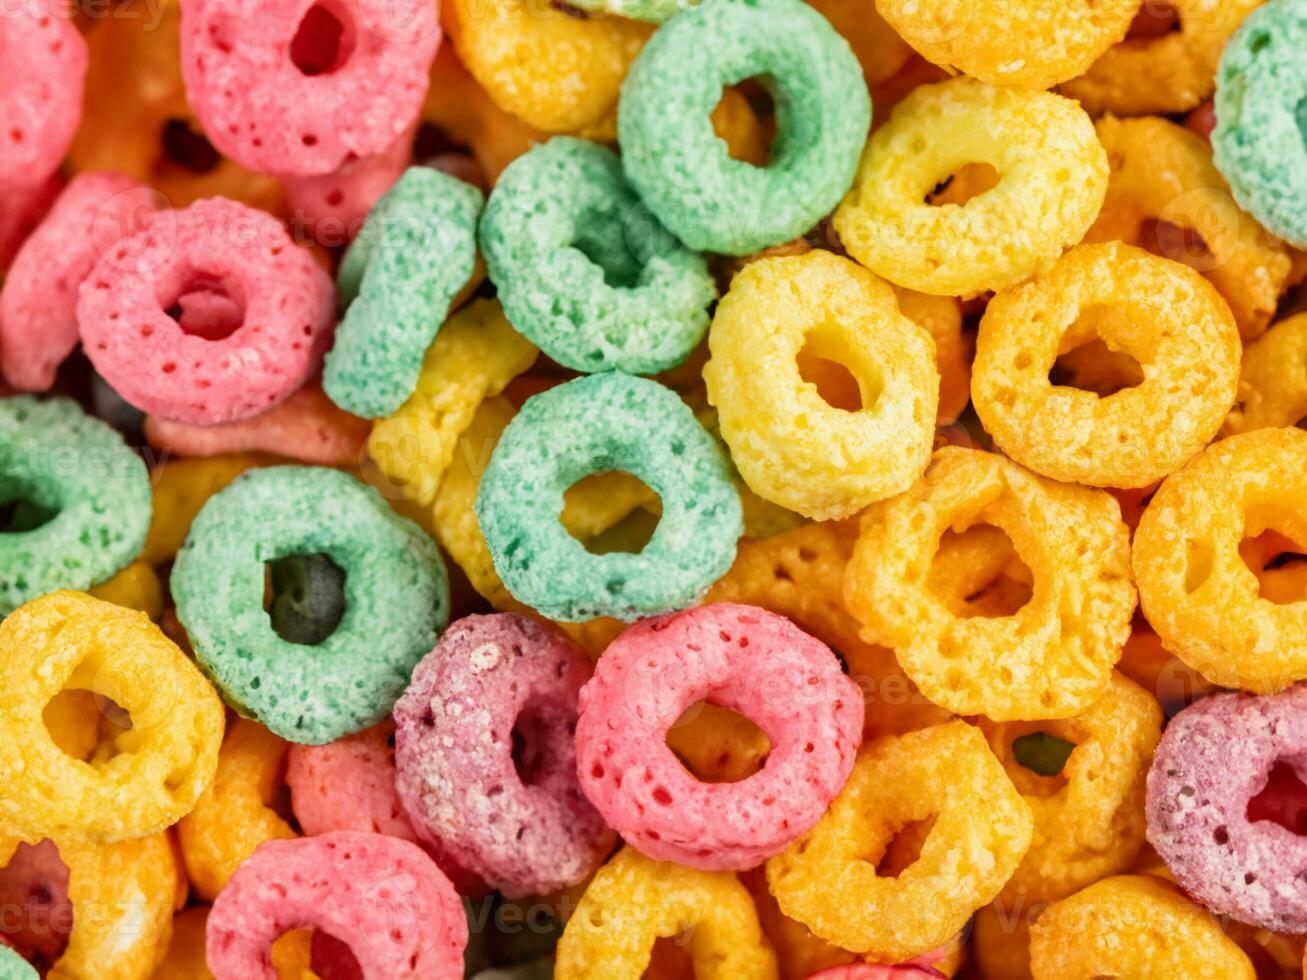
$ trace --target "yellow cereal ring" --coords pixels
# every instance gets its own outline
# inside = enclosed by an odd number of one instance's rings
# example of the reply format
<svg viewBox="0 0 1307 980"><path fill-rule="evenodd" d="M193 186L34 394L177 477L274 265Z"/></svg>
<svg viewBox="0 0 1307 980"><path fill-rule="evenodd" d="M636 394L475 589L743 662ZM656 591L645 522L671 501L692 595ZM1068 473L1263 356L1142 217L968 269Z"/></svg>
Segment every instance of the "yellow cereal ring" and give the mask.
<svg viewBox="0 0 1307 980"><path fill-rule="evenodd" d="M500 394L510 381L530 368L539 353L534 346L511 327L496 300L477 300L453 314L440 330L427 352L414 391L395 413L376 422L367 443L369 455L385 479L387 496L400 495L424 505L431 503L454 454L457 441L483 399Z"/></svg>
<svg viewBox="0 0 1307 980"><path fill-rule="evenodd" d="M267 464L272 459L251 452L202 458L169 460L151 471L153 516L141 559L156 566L170 562L180 548L195 516L206 501L242 473L253 467Z"/></svg>
<svg viewBox="0 0 1307 980"><path fill-rule="evenodd" d="M864 740L887 734L899 734L948 721L951 715L922 696L903 673L890 649L862 641L857 622L844 607L842 584L857 532L845 523L810 523L765 539L741 540L733 567L707 592L704 603L733 602L755 605L790 618L796 625L837 651L865 696ZM765 750L751 731L749 739L736 744L734 772L742 771Z"/></svg>
<svg viewBox="0 0 1307 980"><path fill-rule="evenodd" d="M103 843L147 835L164 829L189 811L214 774L224 721L221 701L195 665L144 615L74 592L60 591L26 603L0 623L0 724L7 736L0 740L0 770L11 775L0 784L0 832L30 840L50 837L86 839ZM109 698L131 715L132 726L90 765L62 752L41 720L44 706L63 689L84 689Z"/></svg>
<svg viewBox="0 0 1307 980"><path fill-rule="evenodd" d="M972 381L974 407L995 445L1012 458L1040 474L1059 480L1103 487L1139 488L1157 482L1207 445L1219 429L1236 396L1242 347L1230 309L1213 286L1190 268L1125 244L1079 245L1060 258L1049 272L994 296L980 324ZM1049 373L1059 355L1097 337L1111 349L1128 351L1141 364L1143 382L1105 397L1050 382Z"/></svg>
<svg viewBox="0 0 1307 980"><path fill-rule="evenodd" d="M558 944L554 976L559 980L641 977L657 939L685 936L684 945L697 980L769 980L778 976L775 957L763 937L750 895L732 873L711 873L651 860L627 845L598 871L587 887Z"/></svg>
<svg viewBox="0 0 1307 980"><path fill-rule="evenodd" d="M922 471L932 449L939 381L929 334L901 314L890 287L852 262L821 250L799 256L773 258L751 263L737 275L716 309L708 339L712 357L703 370L709 399L717 408L722 435L745 482L760 496L815 519L846 518L868 504L906 490ZM853 413L832 406L800 375L797 357L805 348L817 356L845 364L858 381L864 408Z"/></svg>
<svg viewBox="0 0 1307 980"><path fill-rule="evenodd" d="M1101 55L1125 36L1139 8L1140 0L948 0L926 3L915 0L875 0L879 12L912 47L931 62L994 85L1042 90L1080 75Z"/></svg>
<svg viewBox="0 0 1307 980"><path fill-rule="evenodd" d="M1030 929L1032 922L1047 905L1043 903L1030 903L1020 898L1011 904L1001 897L977 912L972 924L971 940L968 949L971 954L970 973L978 980L1031 980L1029 957Z"/></svg>
<svg viewBox="0 0 1307 980"><path fill-rule="evenodd" d="M846 786L814 829L767 863L768 883L782 910L827 941L885 962L899 962L925 953L952 939L978 908L995 898L1031 842L1032 821L1029 809L1003 771L978 730L959 720L863 746ZM894 837L906 827L929 820L918 858L893 877L879 874L877 866Z"/></svg>
<svg viewBox="0 0 1307 980"><path fill-rule="evenodd" d="M1223 434L1228 435L1264 428L1296 426L1307 414L1307 313L1301 313L1277 323L1269 332L1244 349L1236 403L1224 425Z"/></svg>
<svg viewBox="0 0 1307 980"><path fill-rule="evenodd" d="M998 721L1068 717L1084 710L1105 691L1129 631L1136 595L1130 580L1130 538L1114 497L1102 491L1047 480L998 455L951 446L938 450L922 479L907 493L869 508L862 518L861 533L845 578L845 599L851 613L863 624L862 639L893 647L903 668L928 698L959 715L983 714ZM1033 596L1014 614L999 618L959 617L929 586L931 561L946 530L963 531L975 524L993 524L1008 534L1023 564L1033 572Z"/></svg>
<svg viewBox="0 0 1307 980"><path fill-rule="evenodd" d="M67 868L67 894L73 917L65 949L45 975L49 980L86 980L93 977L109 980L147 980L168 948L173 913L177 902L180 874L167 834L157 833L136 839L101 845L64 839L57 842L57 855ZM6 904L4 929L11 932L31 910ZM17 839L0 839L0 867L9 863L20 843ZM46 919L28 923L34 929L49 930L59 924ZM47 840L36 846L53 850L55 843ZM54 862L53 854L39 860Z"/></svg>
<svg viewBox="0 0 1307 980"><path fill-rule="evenodd" d="M1155 698L1135 684L1115 672L1107 693L1081 714L1056 722L996 724L983 719L979 723L1006 772L1031 809L1034 820L1034 836L1029 850L1003 891L1013 903L1021 896L1028 902L1056 901L1103 877L1129 870L1144 843L1145 823L1143 802L1146 775L1161 731L1162 715ZM1041 772L1022 764L1022 739L1038 738L1039 732L1075 746L1058 773L1045 769Z"/></svg>
<svg viewBox="0 0 1307 980"><path fill-rule="evenodd" d="M138 560L122 569L111 578L89 590L91 596L118 605L144 612L153 620L157 621L163 613L164 603L163 587L158 575L150 564L143 560Z"/></svg>
<svg viewBox="0 0 1307 980"><path fill-rule="evenodd" d="M1211 446L1163 482L1143 516L1135 535L1133 567L1144 613L1166 648L1215 684L1269 694L1307 676L1307 608L1301 603L1279 605L1259 596L1259 581L1240 556L1240 542L1272 529L1296 542L1307 542L1307 432L1294 428L1267 428L1232 436Z"/></svg>
<svg viewBox="0 0 1307 980"><path fill-rule="evenodd" d="M573 133L599 124L615 110L623 78L654 26L613 16L588 17L529 0L453 0L442 8L442 22L466 67L499 106L537 129L550 133Z"/></svg>
<svg viewBox="0 0 1307 980"><path fill-rule="evenodd" d="M1248 14L1265 0L1169 0L1167 5L1177 12L1179 29L1153 37L1128 37L1108 50L1079 77L1066 82L1060 89L1064 94L1079 101L1094 117L1108 111L1125 116L1152 114L1178 114L1193 108L1214 93L1216 69L1227 41Z"/></svg>
<svg viewBox="0 0 1307 980"><path fill-rule="evenodd" d="M1157 116L1123 120L1109 116L1098 121L1095 131L1107 152L1111 173L1103 209L1085 237L1086 242L1122 241L1189 265L1209 280L1228 303L1245 341L1254 339L1265 330L1288 281L1293 266L1288 247L1270 235L1234 202L1225 180L1215 168L1209 143L1188 129Z"/></svg>
<svg viewBox="0 0 1307 980"><path fill-rule="evenodd" d="M965 77L916 88L895 107L889 121L871 134L853 186L834 214L834 226L850 256L891 282L929 294L964 296L1012 285L1047 266L1065 248L1080 240L1099 212L1107 187L1108 163L1088 116L1073 102L1051 93L997 88ZM962 204L932 205L926 201L931 190L967 164L988 163L1001 178L994 187Z"/></svg>
<svg viewBox="0 0 1307 980"><path fill-rule="evenodd" d="M1031 928L1031 970L1034 980L1091 980L1098 977L1128 977L1133 980L1253 980L1255 973L1246 955L1223 933L1217 919L1202 907L1190 902L1170 884L1154 877L1126 875L1105 879L1047 908Z"/></svg>
<svg viewBox="0 0 1307 980"><path fill-rule="evenodd" d="M241 863L260 844L268 840L295 837L295 832L270 806L283 779L289 745L256 722L239 718L223 740L214 777L189 814L178 823L178 839L190 882L200 898L212 901Z"/></svg>

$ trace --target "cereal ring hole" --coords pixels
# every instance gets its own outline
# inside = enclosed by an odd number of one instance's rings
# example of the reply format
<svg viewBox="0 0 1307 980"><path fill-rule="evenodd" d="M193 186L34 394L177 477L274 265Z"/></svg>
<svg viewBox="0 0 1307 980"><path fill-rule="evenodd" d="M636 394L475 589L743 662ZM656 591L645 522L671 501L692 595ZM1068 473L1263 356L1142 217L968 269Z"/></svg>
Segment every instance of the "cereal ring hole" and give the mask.
<svg viewBox="0 0 1307 980"><path fill-rule="evenodd" d="M19 843L5 867L0 868L0 908L5 911L3 927L5 942L45 976L66 951L76 912L68 893L69 871L53 841L47 839L35 844Z"/></svg>
<svg viewBox="0 0 1307 980"><path fill-rule="evenodd" d="M340 70L348 61L353 53L356 42L356 31L353 21L343 4L330 0L318 0L303 16L291 41L289 55L292 62L303 75L311 77L330 74Z"/></svg>
<svg viewBox="0 0 1307 980"><path fill-rule="evenodd" d="M222 161L221 156L203 133L191 119L173 118L165 121L160 132L160 143L166 162L195 175L202 175L214 171Z"/></svg>
<svg viewBox="0 0 1307 980"><path fill-rule="evenodd" d="M552 748L550 733L558 728L558 718L552 715L542 705L529 704L516 718L511 734L511 752L514 768L523 786L530 787L539 783L548 770Z"/></svg>
<svg viewBox="0 0 1307 980"><path fill-rule="evenodd" d="M42 714L43 722L52 740L59 749L71 757L94 766L101 765L131 749L120 742L120 738L134 729L131 714L108 696L81 688L66 688L58 693L46 704Z"/></svg>
<svg viewBox="0 0 1307 980"><path fill-rule="evenodd" d="M212 341L222 340L232 335L244 324L246 304L243 288L235 281L198 270L191 270L182 279L183 285L172 295L161 299L161 306L170 317L177 321L183 332L189 335Z"/></svg>
<svg viewBox="0 0 1307 980"><path fill-rule="evenodd" d="M751 720L734 710L706 701L699 701L689 706L669 729L665 740L668 747L691 775L702 782L715 783L737 782L751 777L763 768L771 747L769 737Z"/></svg>
<svg viewBox="0 0 1307 980"><path fill-rule="evenodd" d="M934 187L925 197L925 203L935 206L940 206L948 204L964 205L974 198L990 190L999 184L1001 176L993 166L984 162L972 162L964 165L954 172L936 183Z"/></svg>
<svg viewBox="0 0 1307 980"><path fill-rule="evenodd" d="M661 519L661 497L637 476L626 471L612 470L589 475L578 481L564 494L564 506L560 514L560 521L571 536L585 547L589 553L599 555L614 553L640 553L654 536ZM620 474L643 490L643 495L639 490L632 492L632 499L644 498L647 502L635 507L605 527L596 527L583 513L586 494L584 488L577 493L577 488L590 484L603 484L611 482L613 474Z"/></svg>
<svg viewBox="0 0 1307 980"><path fill-rule="evenodd" d="M1174 224L1161 218L1147 217L1140 222L1137 237L1139 246L1160 257L1182 263L1201 273L1210 272L1218 264L1210 247L1198 229Z"/></svg>
<svg viewBox="0 0 1307 980"><path fill-rule="evenodd" d="M931 815L924 819L908 821L894 827L883 849L873 856L866 859L875 865L877 877L897 878L920 858L922 849L935 823L937 815Z"/></svg>
<svg viewBox="0 0 1307 980"><path fill-rule="evenodd" d="M1246 812L1249 822L1270 821L1299 836L1307 836L1307 788L1291 760L1276 760L1269 773L1265 787L1249 799Z"/></svg>
<svg viewBox="0 0 1307 980"><path fill-rule="evenodd" d="M982 521L957 529L947 529L941 537L927 576L927 587L959 618L999 618L1016 615L1029 601L1033 594L1033 573L1019 554L1011 538L1002 528Z"/></svg>
<svg viewBox="0 0 1307 980"><path fill-rule="evenodd" d="M313 974L327 980L362 980L364 973L348 943L323 930L315 929L312 933L310 943L310 967Z"/></svg>
<svg viewBox="0 0 1307 980"><path fill-rule="evenodd" d="M345 588L346 572L325 553L288 555L265 563L264 607L273 629L283 640L301 645L316 645L326 640L336 629L346 610Z"/></svg>
<svg viewBox="0 0 1307 980"><path fill-rule="evenodd" d="M35 530L50 522L59 512L56 507L48 506L36 497L36 493L28 494L16 492L17 488L10 488L9 499L0 504L0 534L22 533Z"/></svg>
<svg viewBox="0 0 1307 980"><path fill-rule="evenodd" d="M1307 149L1307 96L1304 96L1298 103L1295 110L1296 123L1303 141L1305 149Z"/></svg>
<svg viewBox="0 0 1307 980"><path fill-rule="evenodd" d="M1253 536L1245 537L1239 547L1239 554L1245 565L1258 578L1258 596L1276 604L1290 604L1307 599L1307 548L1298 544L1290 537L1272 529Z"/></svg>
<svg viewBox="0 0 1307 980"><path fill-rule="evenodd" d="M854 365L847 364L840 358L848 356L848 345L840 340L835 331L818 326L806 333L804 345L795 357L801 379L815 387L820 397L833 408L851 412L874 409L884 389L884 377L877 366L866 362Z"/></svg>
<svg viewBox="0 0 1307 980"><path fill-rule="evenodd" d="M736 161L761 168L767 166L773 154L776 135L775 99L772 92L773 85L768 78L760 76L747 78L734 84L723 87L722 96L710 119L715 135L725 143L728 155ZM729 108L732 101L731 90L742 96L758 127L757 139L738 138L728 140L727 130L731 128L729 120Z"/></svg>
<svg viewBox="0 0 1307 980"><path fill-rule="evenodd" d="M1104 398L1139 385L1145 380L1141 363L1124 348L1121 337L1130 335L1132 316L1130 311L1114 306L1095 305L1084 308L1065 332L1060 343L1058 355L1048 373L1048 384L1086 391Z"/></svg>

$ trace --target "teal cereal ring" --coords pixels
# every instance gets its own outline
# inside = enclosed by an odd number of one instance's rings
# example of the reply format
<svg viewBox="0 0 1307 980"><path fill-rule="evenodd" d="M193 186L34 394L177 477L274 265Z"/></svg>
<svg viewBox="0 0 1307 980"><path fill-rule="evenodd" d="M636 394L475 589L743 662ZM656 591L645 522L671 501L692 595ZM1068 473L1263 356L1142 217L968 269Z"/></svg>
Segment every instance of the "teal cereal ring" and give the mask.
<svg viewBox="0 0 1307 980"><path fill-rule="evenodd" d="M454 298L474 274L476 255L476 225L484 201L480 190L440 171L424 167L410 167L374 207L342 260L336 281L342 303L348 305L324 364L323 386L327 394L341 409L366 418L379 418L395 412L414 389L426 351L446 317Z"/></svg>
<svg viewBox="0 0 1307 980"><path fill-rule="evenodd" d="M691 605L731 566L743 527L741 504L718 445L674 392L652 381L615 372L578 378L530 398L503 433L482 478L474 510L500 577L514 597L552 619L575 622L608 615L626 621ZM663 515L647 545L639 553L592 554L566 531L560 521L564 491L588 475L613 470L627 471L641 479L661 497Z"/></svg>
<svg viewBox="0 0 1307 980"><path fill-rule="evenodd" d="M0 980L39 980L39 975L35 968L16 952L0 941Z"/></svg>
<svg viewBox="0 0 1307 980"><path fill-rule="evenodd" d="M372 726L385 718L408 682L413 666L431 649L448 619L449 599L445 569L433 543L417 526L395 514L376 491L344 472L319 467L281 466L249 472L209 499L198 514L173 567L171 585L179 617L192 642L198 660L230 705L289 741L318 745ZM277 564L290 556L325 555L343 574L344 609L334 630L317 644L298 643L280 636L264 606L266 568L277 579Z"/></svg>
<svg viewBox="0 0 1307 980"><path fill-rule="evenodd" d="M12 509L3 521L5 533L0 533L0 617L29 600L59 589L85 590L111 577L140 554L152 517L151 488L145 463L109 425L84 413L76 403L64 398L40 400L26 395L0 399L0 504Z"/></svg>
<svg viewBox="0 0 1307 980"><path fill-rule="evenodd" d="M1297 247L1307 248L1307 54L1307 0L1274 0L1251 13L1226 46L1219 65L1215 101L1217 123L1211 137L1215 164L1229 183L1236 201L1272 232Z"/></svg>
<svg viewBox="0 0 1307 980"><path fill-rule="evenodd" d="M847 43L818 12L799 0L711 0L671 18L657 30L639 54L623 84L617 131L625 172L654 216L692 249L735 255L748 254L806 233L834 208L851 184L870 123L871 103L860 65ZM709 119L723 88L756 77L768 88L775 106L776 133L765 168L732 159Z"/></svg>
<svg viewBox="0 0 1307 980"><path fill-rule="evenodd" d="M491 195L480 225L480 239L488 271L509 322L555 361L582 372L613 370L642 375L666 370L684 361L703 337L716 288L703 257L686 249L649 216L626 180L616 153L597 144L569 137L557 137L517 158L502 174Z"/></svg>

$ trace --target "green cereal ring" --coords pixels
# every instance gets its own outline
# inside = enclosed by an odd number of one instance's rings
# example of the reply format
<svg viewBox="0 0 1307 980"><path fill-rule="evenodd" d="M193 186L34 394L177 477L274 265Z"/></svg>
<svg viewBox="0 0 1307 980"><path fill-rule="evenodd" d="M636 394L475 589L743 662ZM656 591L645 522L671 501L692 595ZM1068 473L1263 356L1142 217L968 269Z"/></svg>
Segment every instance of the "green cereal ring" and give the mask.
<svg viewBox="0 0 1307 980"><path fill-rule="evenodd" d="M608 615L627 621L693 604L731 565L743 527L740 501L721 450L675 393L655 382L618 373L581 377L530 398L504 432L483 475L474 509L498 573L514 597L551 619L575 622ZM630 472L648 484L662 499L662 516L648 544L639 553L592 554L565 530L559 519L565 490L591 474L614 470Z"/></svg>
<svg viewBox="0 0 1307 980"><path fill-rule="evenodd" d="M665 370L682 363L703 337L716 288L703 257L684 248L645 211L625 178L617 154L597 144L569 137L557 137L519 157L505 169L491 195L480 225L480 241L489 273L510 323L555 361L582 372L615 370L642 375Z"/></svg>
<svg viewBox="0 0 1307 980"><path fill-rule="evenodd" d="M0 942L0 980L39 980L39 975L35 968L9 947Z"/></svg>
<svg viewBox="0 0 1307 980"><path fill-rule="evenodd" d="M289 741L319 745L374 725L387 716L419 659L431 650L448 619L449 599L445 569L432 541L411 522L395 514L376 491L344 472L319 467L283 466L250 471L208 500L197 516L172 570L171 585L179 617L195 648L197 659L231 705ZM279 636L264 605L265 563L275 568L289 555L325 556L344 573L344 611L335 630L315 645L296 643Z"/></svg>
<svg viewBox="0 0 1307 980"><path fill-rule="evenodd" d="M323 381L325 392L341 409L366 418L384 417L398 409L415 387L425 353L444 320L455 297L473 275L476 257L476 224L484 201L479 189L434 169L417 166L409 168L372 210L343 258L336 281L342 302L349 305L337 329L334 347L325 357Z"/></svg>
<svg viewBox="0 0 1307 980"><path fill-rule="evenodd" d="M26 395L0 399L0 504L9 506L0 533L0 615L6 615L24 602L59 589L88 590L131 562L143 547L152 516L151 488L145 463L109 425L84 413L76 403L63 397L43 401Z"/></svg>
<svg viewBox="0 0 1307 980"><path fill-rule="evenodd" d="M806 232L835 207L852 182L870 123L871 103L860 65L847 43L819 13L800 0L709 0L666 21L645 45L624 81L619 107L618 134L625 172L653 214L692 249L742 256L792 239ZM715 135L709 118L725 87L755 77L768 88L775 106L776 130L768 165L761 168L730 158L725 143Z"/></svg>
<svg viewBox="0 0 1307 980"><path fill-rule="evenodd" d="M605 13L630 19L658 23L665 21L680 11L697 4L700 0L569 0L569 5L590 13Z"/></svg>
<svg viewBox="0 0 1307 980"><path fill-rule="evenodd" d="M1273 233L1299 247L1307 248L1307 0L1274 0L1251 13L1226 46L1219 65L1215 98L1216 127L1212 135L1214 162L1228 182L1238 203Z"/></svg>

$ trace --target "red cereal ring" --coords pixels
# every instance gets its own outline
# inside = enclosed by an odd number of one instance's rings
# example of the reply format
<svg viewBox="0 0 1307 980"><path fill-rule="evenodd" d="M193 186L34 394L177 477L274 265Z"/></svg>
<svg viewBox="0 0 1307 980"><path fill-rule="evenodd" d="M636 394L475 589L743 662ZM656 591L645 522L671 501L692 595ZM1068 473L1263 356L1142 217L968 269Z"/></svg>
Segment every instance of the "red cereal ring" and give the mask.
<svg viewBox="0 0 1307 980"><path fill-rule="evenodd" d="M449 855L509 897L548 893L584 880L611 851L615 836L579 791L573 741L578 693L590 674L590 658L565 636L521 615L509 612L465 617L445 631L435 649L415 667L410 685L395 706L397 790L420 838ZM514 760L513 736L516 732L524 744L518 759Z"/></svg>
<svg viewBox="0 0 1307 980"><path fill-rule="evenodd" d="M863 696L828 647L779 615L751 606L723 602L648 619L631 626L609 645L582 693L576 736L577 766L583 790L612 827L647 857L711 871L753 868L813 827L847 780L861 739ZM684 711L701 700L741 713L765 732L771 745L764 768L748 778L732 783L701 783L686 770L665 742L668 731Z"/></svg>
<svg viewBox="0 0 1307 980"><path fill-rule="evenodd" d="M213 903L206 930L206 958L213 975L224 980L278 980L270 959L271 944L287 931L304 928L322 929L348 944L365 977L396 980L462 980L463 952L468 937L466 916L453 886L430 858L415 844L378 834L341 832L321 836L265 842L240 866Z"/></svg>
<svg viewBox="0 0 1307 980"><path fill-rule="evenodd" d="M0 137L0 189L36 185L57 169L81 120L83 85L88 63L87 43L53 0L17 0L6 5L0 18Z"/></svg>
<svg viewBox="0 0 1307 980"><path fill-rule="evenodd" d="M78 344L77 291L102 254L128 234L146 228L162 200L153 190L122 174L107 171L80 173L70 181L40 225L26 238L8 272L0 298L0 367L7 382L22 391L47 391L54 382L57 368Z"/></svg>
<svg viewBox="0 0 1307 980"><path fill-rule="evenodd" d="M427 92L430 68L441 37L434 4L427 0L182 0L182 71L188 98L214 147L248 169L283 176L323 175L335 171L351 160L383 154L416 122Z"/></svg>
<svg viewBox="0 0 1307 980"><path fill-rule="evenodd" d="M211 198L177 211L161 212L153 226L126 239L102 256L80 289L77 313L84 349L98 372L126 401L144 412L183 422L213 425L253 416L290 397L319 367L334 325L335 294L331 280L306 249L296 246L280 223L267 214L222 198ZM197 331L169 315L168 310L190 296L217 292L235 301L244 315L233 331L230 318L223 318L227 332Z"/></svg>

